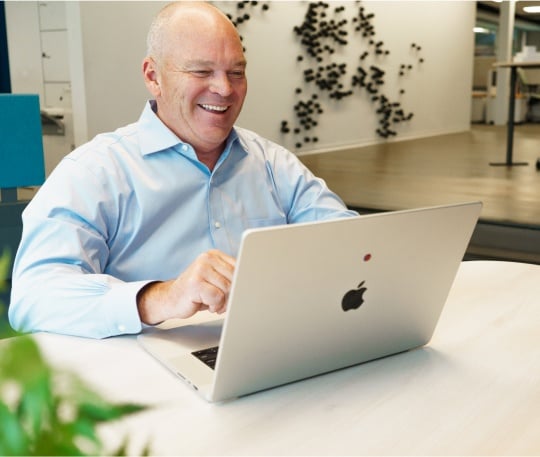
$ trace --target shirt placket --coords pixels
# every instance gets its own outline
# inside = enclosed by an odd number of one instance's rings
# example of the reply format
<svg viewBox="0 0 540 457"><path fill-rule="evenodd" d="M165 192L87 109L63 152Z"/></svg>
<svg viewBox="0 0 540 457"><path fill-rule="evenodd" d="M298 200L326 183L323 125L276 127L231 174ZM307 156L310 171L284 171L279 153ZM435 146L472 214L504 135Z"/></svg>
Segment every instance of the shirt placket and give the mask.
<svg viewBox="0 0 540 457"><path fill-rule="evenodd" d="M208 199L209 228L214 247L225 252L229 252L230 248L226 224L225 213L221 196L221 190L219 184L219 178L214 175L209 178Z"/></svg>

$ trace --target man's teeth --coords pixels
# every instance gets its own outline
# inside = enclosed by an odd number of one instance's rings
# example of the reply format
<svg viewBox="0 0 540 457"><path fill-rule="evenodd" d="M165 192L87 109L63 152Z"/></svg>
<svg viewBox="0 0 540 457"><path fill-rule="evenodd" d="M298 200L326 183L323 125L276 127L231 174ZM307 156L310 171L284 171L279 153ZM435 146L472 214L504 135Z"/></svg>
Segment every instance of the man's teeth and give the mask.
<svg viewBox="0 0 540 457"><path fill-rule="evenodd" d="M213 105L203 104L201 105L205 110L212 111L223 112L227 110L229 108L226 106L219 106Z"/></svg>

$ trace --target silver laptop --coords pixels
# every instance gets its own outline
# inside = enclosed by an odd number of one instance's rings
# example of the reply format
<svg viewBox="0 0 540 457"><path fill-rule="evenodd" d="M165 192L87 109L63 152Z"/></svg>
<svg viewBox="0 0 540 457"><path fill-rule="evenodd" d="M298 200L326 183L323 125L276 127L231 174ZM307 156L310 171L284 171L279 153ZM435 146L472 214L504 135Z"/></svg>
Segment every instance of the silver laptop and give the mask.
<svg viewBox="0 0 540 457"><path fill-rule="evenodd" d="M149 329L138 336L138 341L151 354L210 401L220 401L252 393L423 346L430 340L480 213L481 202L383 213L337 220L254 229L244 232L225 319L164 330Z"/></svg>

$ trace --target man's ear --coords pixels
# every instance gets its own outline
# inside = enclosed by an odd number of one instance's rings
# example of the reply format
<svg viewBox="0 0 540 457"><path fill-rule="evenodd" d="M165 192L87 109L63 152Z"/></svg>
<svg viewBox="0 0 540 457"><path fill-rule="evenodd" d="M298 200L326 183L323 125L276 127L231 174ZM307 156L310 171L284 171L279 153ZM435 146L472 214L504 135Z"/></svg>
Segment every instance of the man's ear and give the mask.
<svg viewBox="0 0 540 457"><path fill-rule="evenodd" d="M159 79L159 73L156 62L150 57L146 57L143 61L142 66L143 75L145 84L147 88L154 98L160 95L161 91Z"/></svg>

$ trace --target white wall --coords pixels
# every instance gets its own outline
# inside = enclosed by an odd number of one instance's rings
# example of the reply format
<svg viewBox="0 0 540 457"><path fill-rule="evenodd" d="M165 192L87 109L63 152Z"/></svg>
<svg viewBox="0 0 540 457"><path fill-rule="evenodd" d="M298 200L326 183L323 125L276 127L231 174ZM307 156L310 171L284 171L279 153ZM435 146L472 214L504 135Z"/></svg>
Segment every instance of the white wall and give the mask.
<svg viewBox="0 0 540 457"><path fill-rule="evenodd" d="M7 1L5 5L8 48L12 93L36 93L40 95L40 100L44 100L43 73L41 59L40 29L39 14L36 2L23 2Z"/></svg>
<svg viewBox="0 0 540 457"><path fill-rule="evenodd" d="M360 63L366 69L371 62L386 71L384 91L391 100L401 102L406 112L414 113L413 119L397 127L398 139L420 137L469 129L472 71L474 44L473 28L475 20L475 2L429 1L363 1L359 2L330 2L331 9L337 4L346 5L346 17L356 15L359 6L364 6L366 12L374 13L375 41L382 40L390 53L387 57L360 62L359 56L369 48L365 39L353 34L341 55L333 60L338 62L347 61L350 72ZM296 87L309 88L302 82L302 70L308 66L298 64L295 57L303 52L292 32L294 25L301 24L307 7L307 2L272 2L270 10L255 15L254 19L240 26L247 52L250 86L248 100L239 122L292 148L295 143L291 136L279 134L279 125L282 119L293 119L292 107L298 98L293 92ZM317 147L322 149L380 141L374 130L378 127L378 119L367 94L363 92L339 102L326 102L325 112L320 119L318 130L319 143ZM412 64L415 68L404 77L398 77L401 63ZM420 44L425 63L417 65L417 55L410 43ZM219 2L228 11L236 10L230 2ZM399 95L399 88L405 89L405 94Z"/></svg>
<svg viewBox="0 0 540 457"><path fill-rule="evenodd" d="M443 1L378 1L330 2L331 9L342 4L347 9L338 16L350 20L357 15L359 5L376 15L372 21L376 31L375 40L382 40L391 52L387 57L371 61L387 72L383 92L393 101L399 101L405 111L414 113L413 119L396 126L397 140L461 131L469 129L473 55L473 27L475 19L475 3ZM68 2L68 26L71 36L80 39L80 52L73 51L72 74L74 104L86 105L86 122L74 106L75 123L84 121L85 127L77 129L89 138L100 132L110 130L137 119L148 96L142 80L140 65L145 52L146 33L152 18L165 2L137 1L102 2ZM309 2L301 1L268 2L270 9L264 12L258 7L252 11L250 20L238 26L247 50L249 87L248 98L238 124L256 131L294 150L296 141L292 134L285 135L280 132L281 120L287 120L294 126L293 106L298 99L294 88L302 87L310 93L309 86L302 82L302 71L309 65L295 61L303 52L292 30L294 26L302 23ZM336 148L382 141L375 132L379 121L365 92L358 92L353 96L337 102L320 97L326 113L319 118L319 126L309 135L316 135L320 141L314 146L303 146L298 152ZM350 72L359 64L358 56L367 49L366 42L358 36L337 52L336 63L347 62ZM426 60L422 65L416 65L418 55L411 51L411 42L422 46L421 56ZM414 68L404 77L397 77L401 63L414 63ZM215 2L225 11L236 13L237 2ZM83 74L85 80L78 91L75 87ZM74 15L78 17L79 24L72 20ZM405 89L404 95L399 95L399 89ZM73 74L81 76L74 82ZM369 59L361 64L368 67Z"/></svg>
<svg viewBox="0 0 540 457"><path fill-rule="evenodd" d="M80 37L82 48L79 56L75 55L80 61L84 75L85 83L77 94L73 93L73 98L84 97L86 106L87 130L88 139L101 132L109 131L138 119L148 95L143 82L141 66L146 50L146 34L152 19L165 3L154 1L135 1L105 2L84 1L82 2L68 2L69 17L72 19L78 7L80 16ZM76 143L80 143L80 139L76 139Z"/></svg>

